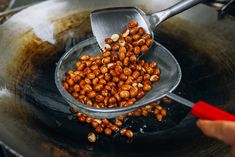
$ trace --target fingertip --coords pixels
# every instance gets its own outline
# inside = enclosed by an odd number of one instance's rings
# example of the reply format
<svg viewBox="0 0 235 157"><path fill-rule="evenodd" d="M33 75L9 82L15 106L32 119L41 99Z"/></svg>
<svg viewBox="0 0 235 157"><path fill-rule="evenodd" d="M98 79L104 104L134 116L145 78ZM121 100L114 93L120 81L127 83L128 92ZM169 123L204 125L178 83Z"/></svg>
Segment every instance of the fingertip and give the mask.
<svg viewBox="0 0 235 157"><path fill-rule="evenodd" d="M200 118L196 123L197 126L200 127L201 127L202 123L202 120Z"/></svg>
<svg viewBox="0 0 235 157"><path fill-rule="evenodd" d="M199 119L196 123L199 128L201 128L206 125L204 124L207 124L208 120L205 120Z"/></svg>
<svg viewBox="0 0 235 157"><path fill-rule="evenodd" d="M214 132L213 127L212 125L211 127L211 121L199 119L196 124L197 124L197 125L204 134L209 135L213 133Z"/></svg>

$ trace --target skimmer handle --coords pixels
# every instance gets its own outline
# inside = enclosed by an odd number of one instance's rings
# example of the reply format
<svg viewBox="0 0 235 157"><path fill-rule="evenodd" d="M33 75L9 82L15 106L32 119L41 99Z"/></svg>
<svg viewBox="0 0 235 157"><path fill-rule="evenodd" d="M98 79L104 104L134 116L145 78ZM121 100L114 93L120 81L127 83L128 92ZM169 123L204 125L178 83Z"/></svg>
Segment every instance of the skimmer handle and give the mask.
<svg viewBox="0 0 235 157"><path fill-rule="evenodd" d="M191 110L192 115L196 116L197 117L202 119L213 120L220 120L235 121L235 115L231 114L220 109L214 106L202 101L198 101L200 102L195 103L193 107L192 108L192 112Z"/></svg>
<svg viewBox="0 0 235 157"><path fill-rule="evenodd" d="M192 108L191 112L193 116L197 117L198 118L209 120L220 120L235 121L235 115L229 113L224 111L223 110L216 107L212 105L202 101L198 101L197 103L194 103L173 93L168 93L167 97L168 97L174 100L187 106Z"/></svg>

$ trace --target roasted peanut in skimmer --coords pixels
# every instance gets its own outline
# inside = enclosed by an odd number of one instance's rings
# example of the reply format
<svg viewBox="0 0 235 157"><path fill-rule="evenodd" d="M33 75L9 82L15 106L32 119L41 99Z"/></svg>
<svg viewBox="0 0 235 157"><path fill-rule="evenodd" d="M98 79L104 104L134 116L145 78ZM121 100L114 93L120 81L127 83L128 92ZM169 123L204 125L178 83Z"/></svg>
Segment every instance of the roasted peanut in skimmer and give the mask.
<svg viewBox="0 0 235 157"><path fill-rule="evenodd" d="M148 63L141 59L137 60L137 56L147 51L153 42L150 35L145 33L145 31L142 27L138 27L138 23L135 21L128 22L128 28L123 29L120 34L114 34L110 37L105 39L104 51L101 55L93 56L83 55L76 63L76 70L70 70L66 72L66 77L63 83L63 87L76 99L82 103L92 107L101 108L125 107L133 105L137 100L143 98L146 92L152 90L152 84L159 81L160 71L156 61L150 62ZM120 116L112 123L106 119L101 120L99 119L94 119L80 113L77 113L78 120L82 122L91 123L91 124L97 133L103 133L108 136L112 135L112 132L120 131L120 135L124 135L129 138L133 138L133 132L125 128L120 129L123 123L123 119L127 116L139 116L143 115L146 116L150 113L153 113L158 121L162 121L162 117L166 116L166 110L160 109L159 105L153 103L153 104L141 108L132 113L130 113L124 116ZM88 140L95 141L94 134L89 134ZM120 53L113 53L117 51Z"/></svg>

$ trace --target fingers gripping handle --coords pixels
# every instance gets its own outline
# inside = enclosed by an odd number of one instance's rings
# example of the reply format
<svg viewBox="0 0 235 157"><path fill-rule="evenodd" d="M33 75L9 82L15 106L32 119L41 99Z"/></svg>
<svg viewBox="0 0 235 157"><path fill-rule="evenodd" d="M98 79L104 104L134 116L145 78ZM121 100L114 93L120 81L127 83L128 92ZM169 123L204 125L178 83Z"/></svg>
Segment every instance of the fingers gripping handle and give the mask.
<svg viewBox="0 0 235 157"><path fill-rule="evenodd" d="M202 101L200 101L196 103L192 108L192 115L193 115L199 118L209 120L222 120L231 121L235 121L235 115L228 113L216 107L206 103Z"/></svg>

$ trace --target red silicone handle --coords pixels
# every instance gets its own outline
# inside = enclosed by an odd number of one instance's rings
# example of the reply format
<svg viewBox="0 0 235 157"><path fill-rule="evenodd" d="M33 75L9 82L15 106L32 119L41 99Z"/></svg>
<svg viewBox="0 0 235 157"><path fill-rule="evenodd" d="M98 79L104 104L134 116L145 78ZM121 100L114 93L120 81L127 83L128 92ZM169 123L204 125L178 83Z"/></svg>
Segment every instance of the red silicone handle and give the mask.
<svg viewBox="0 0 235 157"><path fill-rule="evenodd" d="M209 120L220 120L235 121L235 115L233 115L222 110L216 107L206 103L202 101L200 101L196 103L192 108L192 115L193 115L199 118Z"/></svg>

